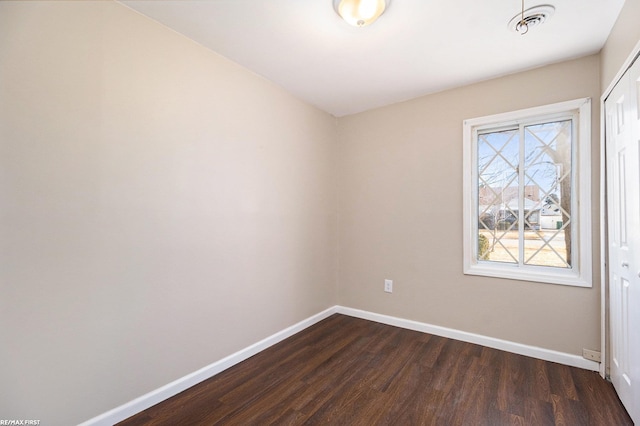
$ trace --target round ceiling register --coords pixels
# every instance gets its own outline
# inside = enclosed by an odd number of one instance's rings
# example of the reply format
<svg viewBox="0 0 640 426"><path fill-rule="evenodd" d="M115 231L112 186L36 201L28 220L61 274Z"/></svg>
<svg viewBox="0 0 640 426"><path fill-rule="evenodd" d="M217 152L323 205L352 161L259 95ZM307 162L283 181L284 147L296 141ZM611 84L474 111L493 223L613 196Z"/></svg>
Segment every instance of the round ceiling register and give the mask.
<svg viewBox="0 0 640 426"><path fill-rule="evenodd" d="M523 12L516 15L509 21L508 26L510 30L519 33L524 33L533 28L541 25L553 15L555 8L550 5L539 5L528 9Z"/></svg>

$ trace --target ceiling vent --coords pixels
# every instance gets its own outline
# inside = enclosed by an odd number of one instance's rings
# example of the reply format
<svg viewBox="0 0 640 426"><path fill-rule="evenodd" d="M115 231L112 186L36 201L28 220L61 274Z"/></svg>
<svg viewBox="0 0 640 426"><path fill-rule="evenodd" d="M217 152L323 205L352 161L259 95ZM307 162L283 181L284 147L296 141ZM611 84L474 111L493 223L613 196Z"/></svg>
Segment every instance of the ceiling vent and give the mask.
<svg viewBox="0 0 640 426"><path fill-rule="evenodd" d="M511 19L508 26L511 31L523 34L532 28L540 26L552 16L555 10L554 6L548 5L540 5L528 9L523 12L518 14Z"/></svg>

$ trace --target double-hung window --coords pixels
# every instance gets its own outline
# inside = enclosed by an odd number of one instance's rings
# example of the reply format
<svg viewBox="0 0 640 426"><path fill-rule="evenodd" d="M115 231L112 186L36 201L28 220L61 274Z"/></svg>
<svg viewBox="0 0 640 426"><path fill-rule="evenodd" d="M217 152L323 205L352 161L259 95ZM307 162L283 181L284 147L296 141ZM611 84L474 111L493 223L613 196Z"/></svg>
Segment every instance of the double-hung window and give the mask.
<svg viewBox="0 0 640 426"><path fill-rule="evenodd" d="M470 274L576 286L591 286L590 155L590 99L580 99L551 105L467 120L463 122L464 139L464 273Z"/></svg>

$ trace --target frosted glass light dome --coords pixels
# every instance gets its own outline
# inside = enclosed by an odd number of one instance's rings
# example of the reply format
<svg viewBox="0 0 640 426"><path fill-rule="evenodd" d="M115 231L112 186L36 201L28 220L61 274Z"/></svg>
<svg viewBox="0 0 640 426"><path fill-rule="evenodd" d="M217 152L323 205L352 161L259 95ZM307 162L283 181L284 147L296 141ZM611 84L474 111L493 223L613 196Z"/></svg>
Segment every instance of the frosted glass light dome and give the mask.
<svg viewBox="0 0 640 426"><path fill-rule="evenodd" d="M339 15L349 24L358 27L366 26L372 23L383 14L389 2L388 0L334 0L334 8Z"/></svg>

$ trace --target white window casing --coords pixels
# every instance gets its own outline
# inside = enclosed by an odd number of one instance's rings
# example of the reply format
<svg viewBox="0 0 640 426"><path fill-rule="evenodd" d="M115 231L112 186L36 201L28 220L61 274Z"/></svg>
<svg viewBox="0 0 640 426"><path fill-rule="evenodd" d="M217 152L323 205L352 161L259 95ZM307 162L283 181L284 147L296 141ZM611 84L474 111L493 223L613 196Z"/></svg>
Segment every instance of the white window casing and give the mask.
<svg viewBox="0 0 640 426"><path fill-rule="evenodd" d="M499 114L465 120L463 126L463 216L464 274L485 276L563 285L592 287L591 188L591 106L589 97L575 100ZM564 268L526 265L521 258L518 264L478 260L478 220L479 216L478 199L479 174L478 167L478 133L489 130L493 131L548 120L567 120L572 119L571 172L571 252L570 267ZM524 183L518 182L522 188ZM520 227L524 229L524 223Z"/></svg>

